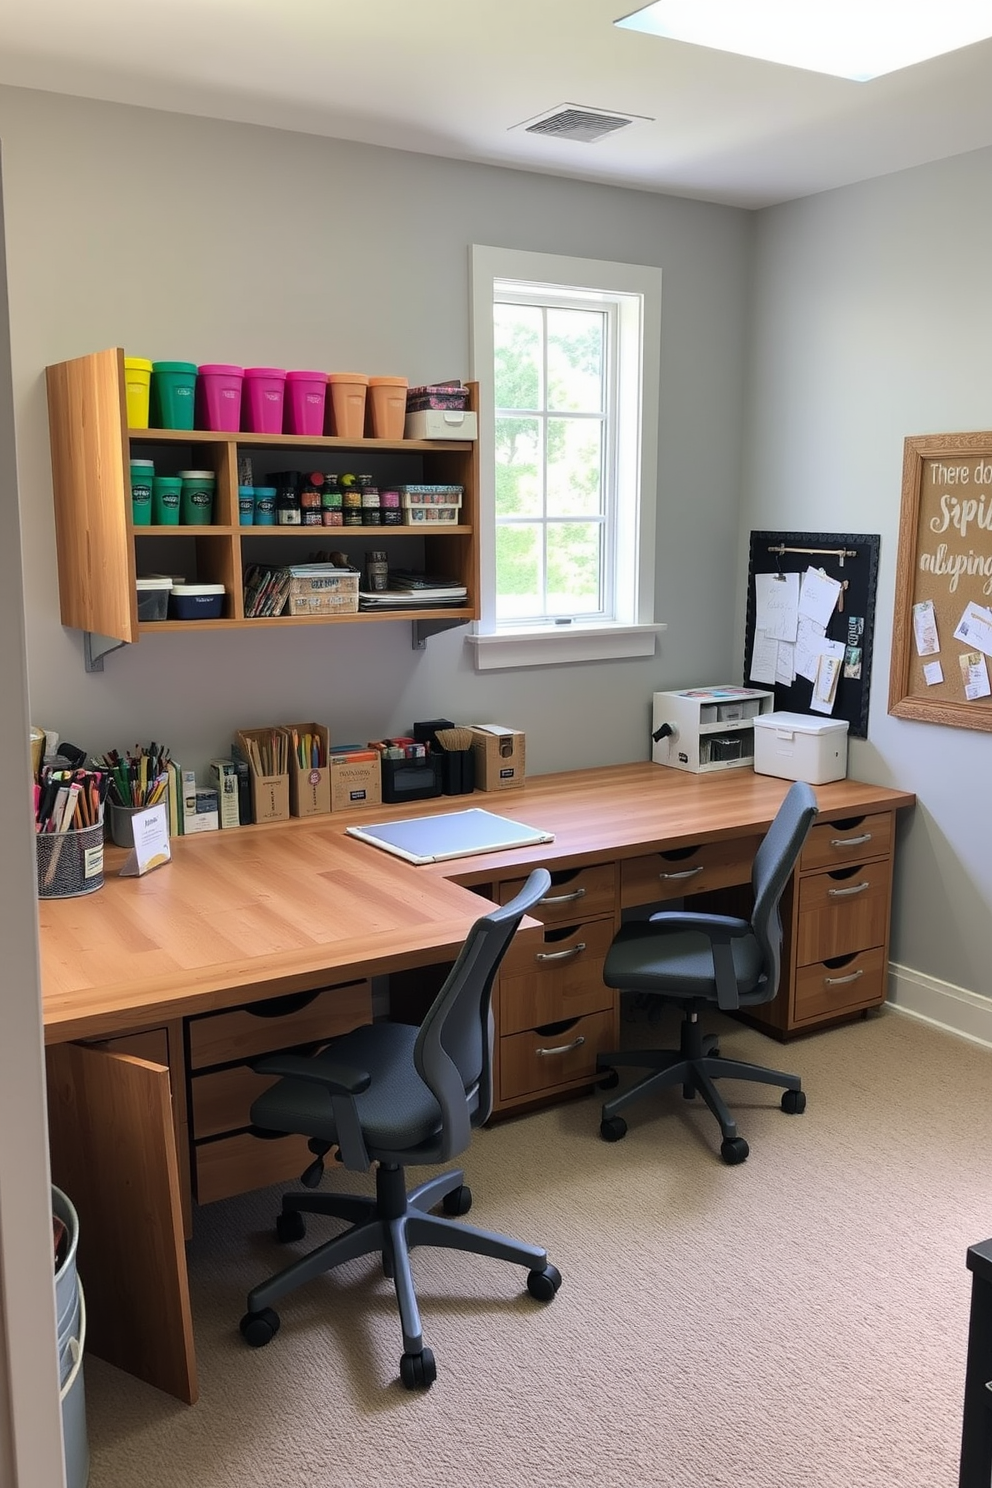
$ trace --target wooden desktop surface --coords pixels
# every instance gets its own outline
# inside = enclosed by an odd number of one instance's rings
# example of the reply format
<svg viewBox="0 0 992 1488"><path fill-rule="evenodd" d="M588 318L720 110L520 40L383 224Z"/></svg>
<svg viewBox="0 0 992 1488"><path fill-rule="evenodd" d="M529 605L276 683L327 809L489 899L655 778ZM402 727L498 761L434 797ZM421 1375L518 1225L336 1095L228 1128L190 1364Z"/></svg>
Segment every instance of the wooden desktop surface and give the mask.
<svg viewBox="0 0 992 1488"><path fill-rule="evenodd" d="M658 847L747 835L769 826L789 782L743 769L696 775L644 762L534 777L517 789L388 806L174 839L172 863L138 879L118 876L125 850L107 847L104 886L89 897L39 901L44 1026L47 1043L106 1036L150 1023L324 985L330 976L371 975L442 960L458 948L480 910L480 896L467 890L538 863L557 869L630 856ZM554 842L417 867L345 834L348 824L466 809L470 804L554 833ZM845 780L816 787L822 815L912 806L912 793Z"/></svg>
<svg viewBox="0 0 992 1488"><path fill-rule="evenodd" d="M365 810L174 839L172 862L139 879L118 876L126 852L107 848L105 885L88 897L39 901L44 1023L49 1050L49 1123L54 1180L71 1194L81 1220L81 1266L87 1278L88 1350L191 1404L197 1397L197 1374L185 1248L183 1165L190 1159L185 1077L155 1056L81 1043L148 1027L180 1039L183 1017L451 959L489 900L535 863L566 870L724 838L755 838L771 823L789 783L742 768L696 776L646 762L532 778L520 789ZM554 842L418 867L345 834L348 824L466 809L473 805L554 834ZM816 788L821 812L831 820L912 805L914 797L906 793L847 780Z"/></svg>

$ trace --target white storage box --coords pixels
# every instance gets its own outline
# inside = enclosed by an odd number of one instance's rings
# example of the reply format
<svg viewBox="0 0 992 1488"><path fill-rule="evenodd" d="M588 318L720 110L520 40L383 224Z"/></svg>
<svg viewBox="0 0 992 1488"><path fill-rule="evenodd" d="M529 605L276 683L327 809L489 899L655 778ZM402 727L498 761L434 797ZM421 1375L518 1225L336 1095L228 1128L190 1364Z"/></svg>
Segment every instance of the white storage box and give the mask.
<svg viewBox="0 0 992 1488"><path fill-rule="evenodd" d="M770 712L754 718L754 772L816 785L843 778L847 775L847 721L788 712Z"/></svg>
<svg viewBox="0 0 992 1488"><path fill-rule="evenodd" d="M477 436L477 416L474 411L455 409L428 409L406 414L404 435L405 439L428 440L475 440Z"/></svg>

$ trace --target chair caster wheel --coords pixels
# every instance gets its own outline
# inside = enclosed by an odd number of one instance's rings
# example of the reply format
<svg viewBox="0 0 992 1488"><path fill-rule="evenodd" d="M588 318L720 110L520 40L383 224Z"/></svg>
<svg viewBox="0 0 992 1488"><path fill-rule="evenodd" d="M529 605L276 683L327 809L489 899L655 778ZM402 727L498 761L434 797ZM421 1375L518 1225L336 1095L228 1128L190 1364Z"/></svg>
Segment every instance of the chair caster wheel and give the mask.
<svg viewBox="0 0 992 1488"><path fill-rule="evenodd" d="M302 1239L306 1233L306 1223L304 1215L298 1211L283 1211L277 1217L275 1226L276 1238L282 1243L288 1243Z"/></svg>
<svg viewBox="0 0 992 1488"><path fill-rule="evenodd" d="M560 1273L556 1267L550 1263L542 1270L532 1270L527 1276L527 1289L531 1296L542 1302L551 1302L560 1287L562 1279Z"/></svg>
<svg viewBox="0 0 992 1488"><path fill-rule="evenodd" d="M420 1388L427 1389L433 1384L436 1378L436 1366L434 1356L431 1350L425 1347L420 1353L403 1353L400 1363L400 1379L405 1388L412 1390Z"/></svg>
<svg viewBox="0 0 992 1488"><path fill-rule="evenodd" d="M617 1142L625 1136L627 1131L627 1123L620 1117L611 1117L601 1120L600 1133L603 1140L609 1142Z"/></svg>
<svg viewBox="0 0 992 1488"><path fill-rule="evenodd" d="M597 1088L603 1090L609 1090L617 1087L619 1083L619 1073L615 1069L607 1070L597 1081Z"/></svg>
<svg viewBox="0 0 992 1488"><path fill-rule="evenodd" d="M783 1094L781 1100L781 1109L788 1114L800 1114L806 1109L806 1094L800 1090L786 1090Z"/></svg>
<svg viewBox="0 0 992 1488"><path fill-rule="evenodd" d="M248 1312L242 1318L239 1325L242 1336L252 1348L261 1348L268 1344L278 1331L280 1323L277 1313L268 1307L257 1312Z"/></svg>
<svg viewBox="0 0 992 1488"><path fill-rule="evenodd" d="M442 1205L445 1214L451 1216L461 1216L467 1214L472 1206L472 1194L470 1188L465 1185L459 1185L444 1197Z"/></svg>
<svg viewBox="0 0 992 1488"><path fill-rule="evenodd" d="M741 1136L722 1140L721 1149L721 1158L729 1165L737 1165L743 1163L749 1155L749 1145Z"/></svg>

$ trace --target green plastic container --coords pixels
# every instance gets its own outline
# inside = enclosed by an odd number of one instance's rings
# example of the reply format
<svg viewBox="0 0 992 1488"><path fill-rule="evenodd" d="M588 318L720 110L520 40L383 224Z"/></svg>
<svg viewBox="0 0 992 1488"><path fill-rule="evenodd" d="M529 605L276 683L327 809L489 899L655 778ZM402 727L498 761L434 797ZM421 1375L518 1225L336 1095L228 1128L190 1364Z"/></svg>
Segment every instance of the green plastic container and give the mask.
<svg viewBox="0 0 992 1488"><path fill-rule="evenodd" d="M182 483L180 511L180 521L182 525L208 525L212 524L216 477L213 471L184 470L180 472Z"/></svg>
<svg viewBox="0 0 992 1488"><path fill-rule="evenodd" d="M181 497L183 481L180 476L154 476L152 483L152 522L156 525L178 525L180 518Z"/></svg>
<svg viewBox="0 0 992 1488"><path fill-rule="evenodd" d="M152 362L150 397L150 419L153 427L172 429L193 429L197 370L196 364L184 362Z"/></svg>
<svg viewBox="0 0 992 1488"><path fill-rule="evenodd" d="M152 524L152 503L154 468L154 461L138 459L130 462L131 499L132 503L132 519L135 526Z"/></svg>

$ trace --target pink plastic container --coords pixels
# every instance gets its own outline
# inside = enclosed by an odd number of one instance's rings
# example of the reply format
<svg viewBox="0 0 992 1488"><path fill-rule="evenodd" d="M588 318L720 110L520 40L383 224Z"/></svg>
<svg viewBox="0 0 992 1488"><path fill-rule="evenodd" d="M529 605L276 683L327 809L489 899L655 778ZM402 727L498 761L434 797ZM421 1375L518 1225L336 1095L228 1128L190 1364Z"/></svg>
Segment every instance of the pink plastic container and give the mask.
<svg viewBox="0 0 992 1488"><path fill-rule="evenodd" d="M196 427L212 431L236 432L240 430L242 390L244 373L242 367L228 364L208 364L198 367L196 394Z"/></svg>
<svg viewBox="0 0 992 1488"><path fill-rule="evenodd" d="M246 432L269 434L282 434L283 427L286 375L285 370L272 368L245 368L241 417L241 427Z"/></svg>
<svg viewBox="0 0 992 1488"><path fill-rule="evenodd" d="M285 432L289 434L322 436L324 431L325 408L327 389L327 374L317 371L296 370L286 372L285 397Z"/></svg>

